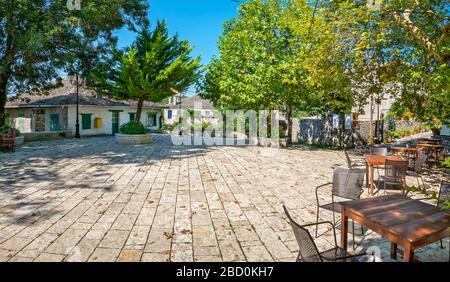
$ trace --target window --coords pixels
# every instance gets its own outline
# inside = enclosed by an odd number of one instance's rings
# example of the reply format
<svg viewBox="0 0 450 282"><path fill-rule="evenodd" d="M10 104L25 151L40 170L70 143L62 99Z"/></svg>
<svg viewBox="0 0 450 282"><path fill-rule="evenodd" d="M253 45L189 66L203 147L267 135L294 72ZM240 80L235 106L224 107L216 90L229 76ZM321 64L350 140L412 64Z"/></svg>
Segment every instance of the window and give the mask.
<svg viewBox="0 0 450 282"><path fill-rule="evenodd" d="M136 113L129 113L129 121L134 121L136 117Z"/></svg>
<svg viewBox="0 0 450 282"><path fill-rule="evenodd" d="M172 110L168 110L168 119L171 120L173 116L173 114Z"/></svg>
<svg viewBox="0 0 450 282"><path fill-rule="evenodd" d="M156 127L157 125L157 117L155 113L148 113L147 126L150 127Z"/></svg>
<svg viewBox="0 0 450 282"><path fill-rule="evenodd" d="M4 115L5 120L5 124L8 125L9 125L9 113L5 113L5 117Z"/></svg>
<svg viewBox="0 0 450 282"><path fill-rule="evenodd" d="M82 130L88 130L92 128L92 114L82 114Z"/></svg>

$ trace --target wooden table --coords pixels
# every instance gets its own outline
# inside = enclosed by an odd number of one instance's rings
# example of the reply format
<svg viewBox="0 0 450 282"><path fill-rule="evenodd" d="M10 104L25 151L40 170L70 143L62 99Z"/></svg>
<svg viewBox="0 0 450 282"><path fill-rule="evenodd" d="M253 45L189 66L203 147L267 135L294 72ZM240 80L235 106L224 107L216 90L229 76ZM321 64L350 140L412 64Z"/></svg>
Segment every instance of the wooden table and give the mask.
<svg viewBox="0 0 450 282"><path fill-rule="evenodd" d="M383 165L385 165L386 159L393 160L401 161L405 159L398 156L393 156L373 155L365 155L364 158L366 162L366 166L368 166L368 170L369 174L366 178L366 182L368 187L370 182L370 193L373 197L374 191L374 166Z"/></svg>
<svg viewBox="0 0 450 282"><path fill-rule="evenodd" d="M417 160L420 149L416 148L400 147L392 147L391 149L393 154L404 153L410 154L414 154Z"/></svg>
<svg viewBox="0 0 450 282"><path fill-rule="evenodd" d="M438 154L437 153L438 149L441 149L442 153L442 157L443 161L445 159L444 146L445 145L439 144L431 144L419 143L418 145L417 143L417 148L428 149L433 149L434 153L434 158L437 163L438 158Z"/></svg>
<svg viewBox="0 0 450 282"><path fill-rule="evenodd" d="M414 261L414 250L433 243L450 236L450 211L443 211L435 206L398 194L354 201L344 202L340 203L342 207L341 242L341 247L347 251L348 237L348 222L349 218L381 235L385 238L391 241L391 257L395 259L398 253L404 253L404 262L409 262ZM405 250L398 249L398 245L403 246Z"/></svg>

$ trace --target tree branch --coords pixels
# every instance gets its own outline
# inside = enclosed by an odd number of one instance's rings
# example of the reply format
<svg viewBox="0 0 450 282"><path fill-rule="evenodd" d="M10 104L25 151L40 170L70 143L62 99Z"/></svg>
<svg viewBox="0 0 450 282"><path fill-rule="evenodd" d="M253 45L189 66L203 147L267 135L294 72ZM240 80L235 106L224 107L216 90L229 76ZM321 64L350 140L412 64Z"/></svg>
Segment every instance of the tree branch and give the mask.
<svg viewBox="0 0 450 282"><path fill-rule="evenodd" d="M413 36L420 41L425 48L434 56L435 56L438 61L446 62L450 60L444 57L438 53L437 48L438 44L434 43L431 38L430 38L425 34L411 21L410 16L412 12L410 9L406 9L403 13L403 15L401 15L395 11L393 11L393 16L395 21L403 27L410 31Z"/></svg>

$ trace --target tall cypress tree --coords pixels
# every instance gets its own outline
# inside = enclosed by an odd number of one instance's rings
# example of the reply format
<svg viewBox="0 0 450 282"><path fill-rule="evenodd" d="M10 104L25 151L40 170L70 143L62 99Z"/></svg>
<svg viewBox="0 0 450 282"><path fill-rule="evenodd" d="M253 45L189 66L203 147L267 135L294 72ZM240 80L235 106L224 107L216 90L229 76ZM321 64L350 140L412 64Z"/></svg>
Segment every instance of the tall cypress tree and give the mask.
<svg viewBox="0 0 450 282"><path fill-rule="evenodd" d="M166 98L172 96L176 93L183 92L200 77L200 57L194 58L190 55L193 49L188 42L179 40L177 35L170 37L165 21L158 22L154 30L151 30L148 22L144 25L137 38L128 51L121 53L117 51L112 62L109 66L98 70L91 75L96 82L96 86L100 92L121 100L133 100L138 102L138 106L135 121L140 122L142 110L145 101L154 102L160 102Z"/></svg>

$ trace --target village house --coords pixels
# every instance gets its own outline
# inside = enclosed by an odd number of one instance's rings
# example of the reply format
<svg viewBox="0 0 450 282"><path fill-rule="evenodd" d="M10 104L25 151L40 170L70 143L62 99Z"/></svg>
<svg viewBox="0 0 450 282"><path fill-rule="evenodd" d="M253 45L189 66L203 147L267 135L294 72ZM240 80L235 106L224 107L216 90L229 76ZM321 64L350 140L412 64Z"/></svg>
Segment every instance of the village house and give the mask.
<svg viewBox="0 0 450 282"><path fill-rule="evenodd" d="M214 113L215 110L212 102L208 101L210 100L203 99L198 96L185 97L181 99L181 104L180 101L180 97L176 96L170 98L166 109L164 111L164 120L166 124L173 124L179 121L180 114L182 113L182 110L195 110L195 123L202 122L209 122L212 124L217 124L218 120Z"/></svg>
<svg viewBox="0 0 450 282"><path fill-rule="evenodd" d="M46 95L31 95L25 94L10 100L6 105L6 119L8 124L22 131L28 140L41 139L44 135L52 136L56 135L70 137L75 134L76 126L76 115L77 95L75 92L75 86L71 85L69 79L64 79L62 87L53 90ZM119 132L120 126L134 119L136 114L137 106L137 102L125 101L116 101L99 96L93 91L84 87L79 87L79 114L80 136L111 135ZM161 129L162 122L161 118L166 105L146 102L143 109L141 121L149 131L157 131Z"/></svg>

